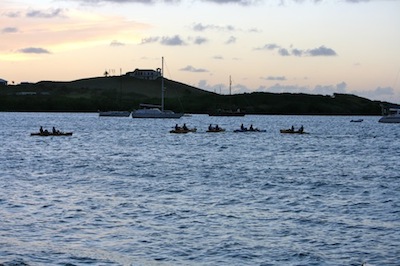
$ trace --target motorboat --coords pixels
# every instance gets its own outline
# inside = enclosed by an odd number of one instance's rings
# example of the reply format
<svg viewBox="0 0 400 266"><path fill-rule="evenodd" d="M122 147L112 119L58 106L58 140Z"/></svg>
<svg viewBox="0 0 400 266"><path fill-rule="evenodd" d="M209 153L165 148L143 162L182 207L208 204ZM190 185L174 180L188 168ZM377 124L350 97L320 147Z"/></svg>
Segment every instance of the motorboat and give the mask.
<svg viewBox="0 0 400 266"><path fill-rule="evenodd" d="M400 123L400 108L389 108L387 111L379 120L380 123Z"/></svg>
<svg viewBox="0 0 400 266"><path fill-rule="evenodd" d="M163 73L164 63L164 59L162 56L162 68L156 70L160 73L161 81L161 105L144 104L140 104L140 109L132 111L132 118L179 118L183 116L185 114L181 113L176 113L170 110L164 110L164 82Z"/></svg>

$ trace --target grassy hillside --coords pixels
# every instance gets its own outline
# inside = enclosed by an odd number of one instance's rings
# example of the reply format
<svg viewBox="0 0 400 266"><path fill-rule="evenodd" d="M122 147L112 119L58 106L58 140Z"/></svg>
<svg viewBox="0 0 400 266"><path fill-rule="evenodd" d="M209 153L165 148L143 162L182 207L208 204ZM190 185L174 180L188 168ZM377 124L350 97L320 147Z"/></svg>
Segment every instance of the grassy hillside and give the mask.
<svg viewBox="0 0 400 266"><path fill-rule="evenodd" d="M4 87L0 89L0 111L68 111L75 112L79 111L94 112L100 110L130 110L137 109L140 103L161 104L161 80L142 80L127 76L116 76L114 77L100 77L83 79L67 82L42 81L38 83ZM332 96L280 93L267 93L259 92L230 95L221 95L202 90L185 84L170 80L164 78L165 96L165 107L174 111L190 113L208 113L219 109L230 110L240 109L249 114L300 114L381 115L380 102L370 100L353 95L343 94L336 94Z"/></svg>

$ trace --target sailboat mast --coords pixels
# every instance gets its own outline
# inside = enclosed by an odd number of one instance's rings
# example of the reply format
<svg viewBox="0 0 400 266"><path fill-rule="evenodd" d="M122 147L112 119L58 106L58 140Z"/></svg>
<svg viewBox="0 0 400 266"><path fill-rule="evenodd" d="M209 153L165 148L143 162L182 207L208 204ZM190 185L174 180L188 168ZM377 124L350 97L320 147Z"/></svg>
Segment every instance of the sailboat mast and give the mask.
<svg viewBox="0 0 400 266"><path fill-rule="evenodd" d="M232 83L231 76L229 76L229 95L231 95L231 85Z"/></svg>
<svg viewBox="0 0 400 266"><path fill-rule="evenodd" d="M163 77L164 67L164 59L162 56L162 60L161 77L161 111L164 112L164 81Z"/></svg>

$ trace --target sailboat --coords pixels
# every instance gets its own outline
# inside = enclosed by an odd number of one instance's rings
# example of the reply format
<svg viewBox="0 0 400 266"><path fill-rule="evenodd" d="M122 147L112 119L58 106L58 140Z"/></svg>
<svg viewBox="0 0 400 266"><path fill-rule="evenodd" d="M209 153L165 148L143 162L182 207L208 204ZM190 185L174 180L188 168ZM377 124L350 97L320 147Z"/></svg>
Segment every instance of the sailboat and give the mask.
<svg viewBox="0 0 400 266"><path fill-rule="evenodd" d="M164 65L164 58L162 57L161 79L161 105L145 104L140 104L140 109L132 111L132 118L179 118L183 116L183 113L176 113L170 110L165 110L164 107L164 80L163 75L164 69L163 71Z"/></svg>
<svg viewBox="0 0 400 266"><path fill-rule="evenodd" d="M217 112L211 112L210 111L209 116L245 116L245 113L240 110L241 109L233 110L227 110L219 109L215 111ZM231 76L229 78L229 95L231 95L231 87L232 83Z"/></svg>
<svg viewBox="0 0 400 266"><path fill-rule="evenodd" d="M122 111L116 110L104 111L98 110L99 116L102 117L129 117L131 113L131 111ZM118 91L117 92L117 98L116 100L119 106L120 103L120 100L121 96L120 96L122 88L121 81L120 82L120 87Z"/></svg>

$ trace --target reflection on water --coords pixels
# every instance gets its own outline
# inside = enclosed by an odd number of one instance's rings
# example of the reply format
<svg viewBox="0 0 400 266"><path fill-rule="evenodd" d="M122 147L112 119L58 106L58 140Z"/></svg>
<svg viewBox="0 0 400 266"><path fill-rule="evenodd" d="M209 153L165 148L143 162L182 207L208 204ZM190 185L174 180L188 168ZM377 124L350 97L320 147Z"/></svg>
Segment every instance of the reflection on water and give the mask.
<svg viewBox="0 0 400 266"><path fill-rule="evenodd" d="M349 123L354 117L311 116L270 116L214 117L195 115L177 120L155 120L99 117L94 114L34 113L0 113L1 128L0 171L0 263L9 263L33 265L51 264L100 265L229 265L359 265L363 262L378 265L394 265L398 264L400 213L399 186L399 125L380 124L377 117L362 117L363 123ZM31 137L29 133L38 131L40 126L74 132L73 137ZM169 131L176 123L197 127L198 133L170 135ZM232 133L243 124L265 129L266 133ZM280 134L279 129L304 126L307 135ZM210 122L228 130L222 133L205 133Z"/></svg>

